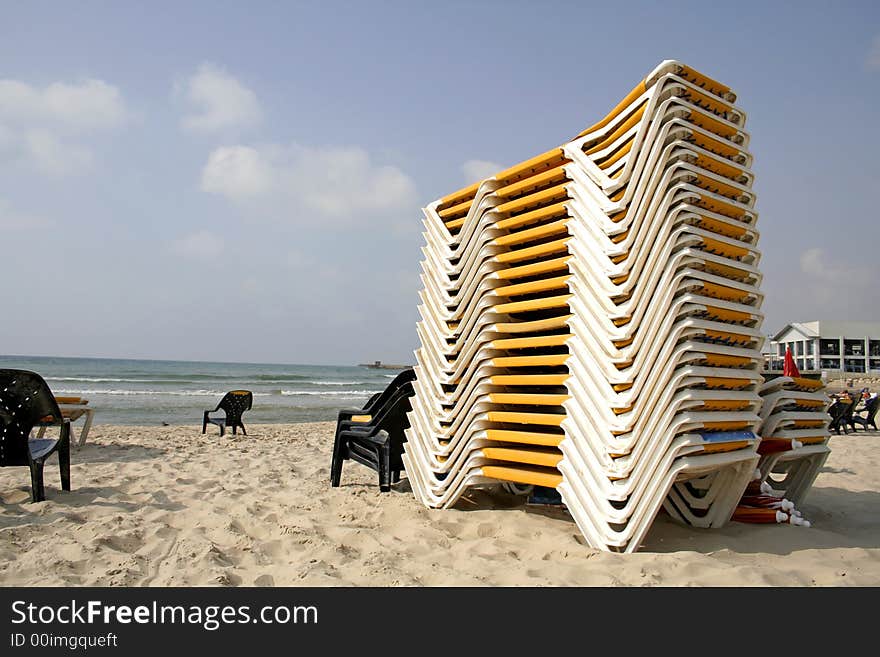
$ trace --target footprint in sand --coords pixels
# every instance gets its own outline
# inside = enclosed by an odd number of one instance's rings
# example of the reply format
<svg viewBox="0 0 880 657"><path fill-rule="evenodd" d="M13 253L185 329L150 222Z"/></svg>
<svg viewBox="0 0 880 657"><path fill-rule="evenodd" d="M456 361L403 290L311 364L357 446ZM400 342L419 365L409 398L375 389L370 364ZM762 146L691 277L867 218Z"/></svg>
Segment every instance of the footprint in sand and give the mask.
<svg viewBox="0 0 880 657"><path fill-rule="evenodd" d="M232 532L241 535L246 535L247 533L243 525L237 520L231 520L226 526L227 529Z"/></svg>
<svg viewBox="0 0 880 657"><path fill-rule="evenodd" d="M497 536L499 528L497 524L491 523L481 523L477 528L477 533L478 537L483 538L493 538Z"/></svg>
<svg viewBox="0 0 880 657"><path fill-rule="evenodd" d="M31 496L29 491L23 490L15 490L13 491L5 492L0 498L4 504L22 504L30 500Z"/></svg>
<svg viewBox="0 0 880 657"><path fill-rule="evenodd" d="M217 584L223 586L239 586L242 581L240 576L230 572L222 571L217 574L213 577L213 581Z"/></svg>
<svg viewBox="0 0 880 657"><path fill-rule="evenodd" d="M97 537L94 542L95 544L107 547L116 551L128 554L134 553L144 545L143 538L139 532L128 532L128 533Z"/></svg>
<svg viewBox="0 0 880 657"><path fill-rule="evenodd" d="M167 494L162 491L154 491L151 496L157 502L161 504L170 504L172 501Z"/></svg>

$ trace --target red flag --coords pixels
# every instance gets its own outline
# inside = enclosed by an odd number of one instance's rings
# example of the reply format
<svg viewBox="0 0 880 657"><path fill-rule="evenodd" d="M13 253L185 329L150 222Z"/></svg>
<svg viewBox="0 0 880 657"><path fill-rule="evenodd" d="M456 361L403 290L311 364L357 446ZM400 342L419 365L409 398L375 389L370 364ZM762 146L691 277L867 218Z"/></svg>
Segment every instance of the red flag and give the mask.
<svg viewBox="0 0 880 657"><path fill-rule="evenodd" d="M790 347L787 346L784 358L783 376L794 377L801 377L791 352Z"/></svg>

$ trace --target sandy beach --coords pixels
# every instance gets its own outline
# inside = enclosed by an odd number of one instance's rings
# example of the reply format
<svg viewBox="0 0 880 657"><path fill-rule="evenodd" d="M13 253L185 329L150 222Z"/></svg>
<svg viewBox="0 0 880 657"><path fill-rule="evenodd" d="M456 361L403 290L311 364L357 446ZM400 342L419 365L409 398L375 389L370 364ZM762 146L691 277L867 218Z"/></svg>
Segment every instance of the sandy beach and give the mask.
<svg viewBox="0 0 880 657"><path fill-rule="evenodd" d="M333 423L248 426L249 436L223 437L192 426L146 427L94 426L87 445L72 453L72 493L61 492L55 456L46 467L46 502L31 504L27 468L0 468L0 585L185 586L193 585L442 586L449 585L672 586L880 586L880 432L833 436L831 455L800 509L814 526L729 524L720 530L694 530L659 516L640 552L630 555L609 554L587 547L567 514L558 508L526 507L502 492L477 491L450 510L426 510L413 498L405 478L391 493L379 494L373 471L348 461L340 488L330 488L328 479Z"/></svg>

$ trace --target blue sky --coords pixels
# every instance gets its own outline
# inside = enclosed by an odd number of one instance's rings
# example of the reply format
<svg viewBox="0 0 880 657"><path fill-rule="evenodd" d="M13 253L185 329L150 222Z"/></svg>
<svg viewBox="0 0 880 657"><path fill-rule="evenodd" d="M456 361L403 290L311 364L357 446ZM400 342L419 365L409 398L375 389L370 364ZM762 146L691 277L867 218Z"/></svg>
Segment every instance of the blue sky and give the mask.
<svg viewBox="0 0 880 657"><path fill-rule="evenodd" d="M561 144L601 116L662 60L679 59L733 87L747 116L755 171L767 334L789 322L822 319L880 320L877 193L880 188L880 10L877 3L746 2L707 8L706 3L630 2L617 8L584 2L363 2L87 2L69 6L54 2L3 2L0 30L0 233L4 278L0 291L0 353L19 354L338 364L377 360L410 362L415 348L422 206L480 177Z"/></svg>

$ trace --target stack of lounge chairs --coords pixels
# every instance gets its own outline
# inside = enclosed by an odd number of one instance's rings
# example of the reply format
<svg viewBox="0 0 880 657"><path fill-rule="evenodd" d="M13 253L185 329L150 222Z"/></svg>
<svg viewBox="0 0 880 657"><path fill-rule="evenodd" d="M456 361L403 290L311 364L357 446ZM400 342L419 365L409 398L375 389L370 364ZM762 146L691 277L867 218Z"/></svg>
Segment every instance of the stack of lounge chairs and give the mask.
<svg viewBox="0 0 880 657"><path fill-rule="evenodd" d="M762 323L758 239L745 118L729 88L678 62L665 61L652 72L604 118L571 141L434 202L426 208L416 375L403 462L416 497L429 507L449 507L471 487L498 484L555 487L590 546L613 551L636 551L661 508L679 522L698 527L719 527L729 520L759 464Z"/></svg>
<svg viewBox="0 0 880 657"><path fill-rule="evenodd" d="M762 438L758 451L761 456L758 466L760 474L758 478L764 492L783 497L794 504L799 504L809 490L830 452L828 441L830 437L829 424L831 418L827 413L830 401L824 391L824 385L821 381L809 378L783 376L768 380L760 389L762 400L760 434Z"/></svg>

